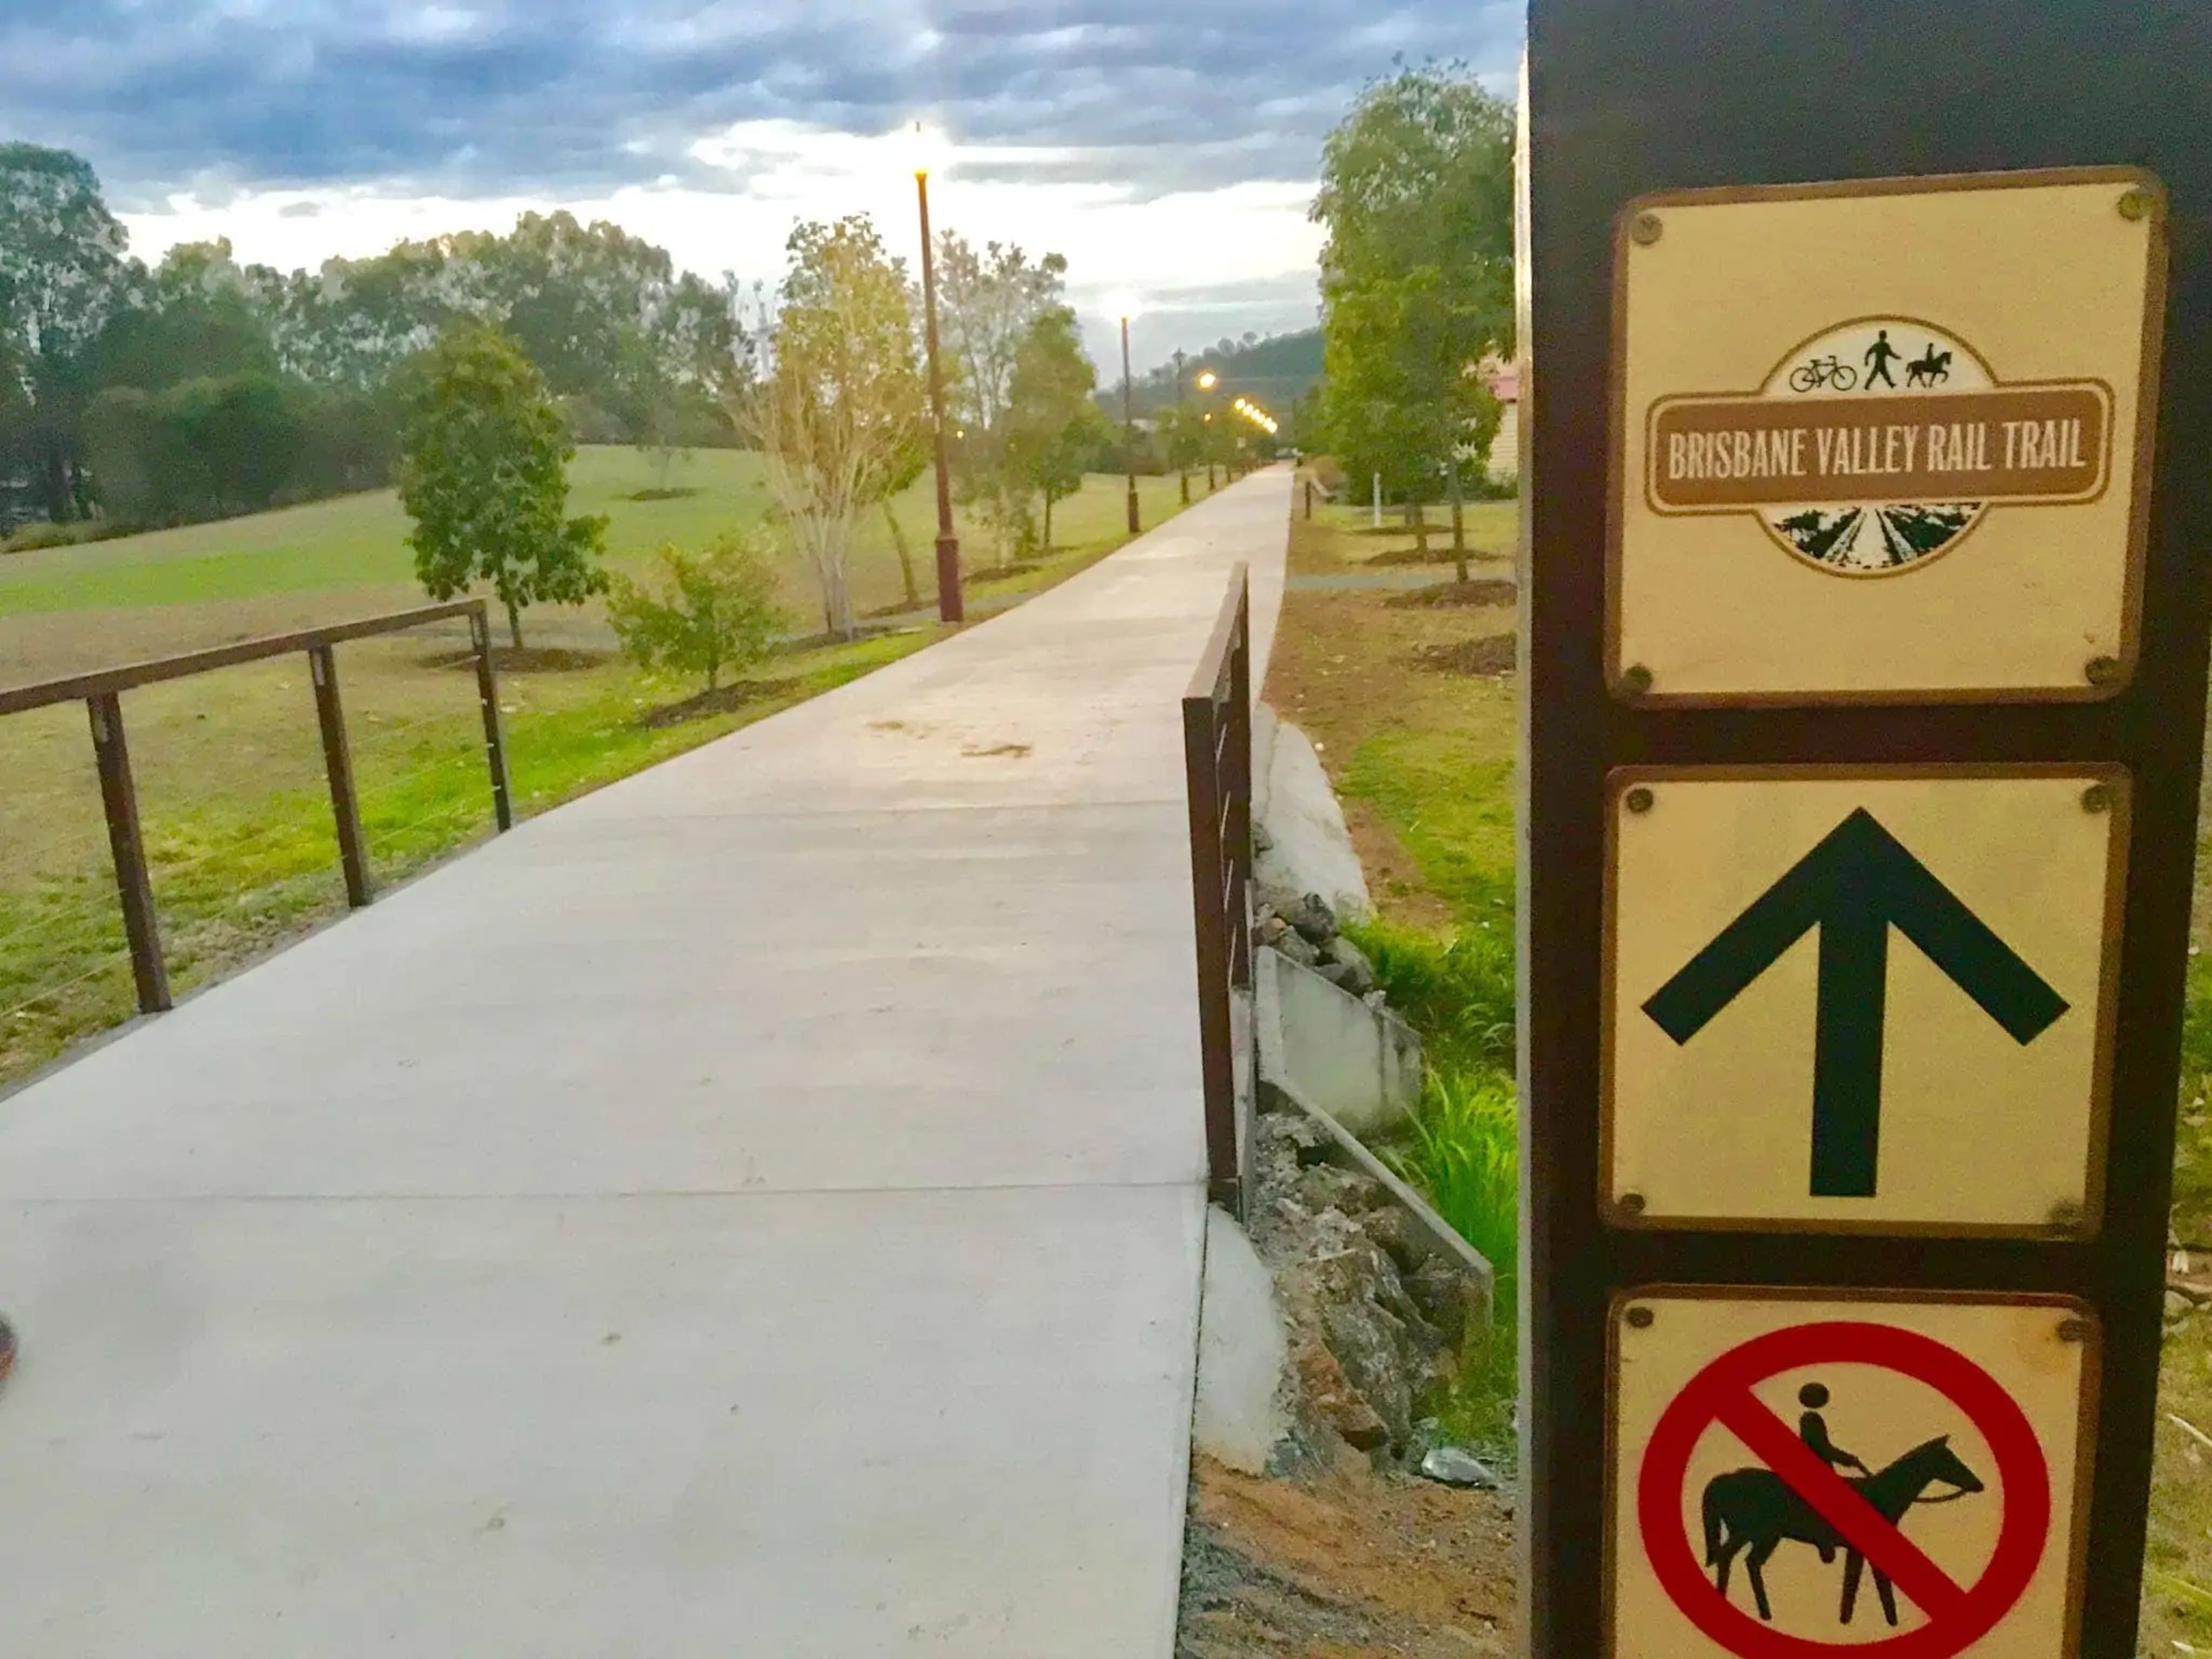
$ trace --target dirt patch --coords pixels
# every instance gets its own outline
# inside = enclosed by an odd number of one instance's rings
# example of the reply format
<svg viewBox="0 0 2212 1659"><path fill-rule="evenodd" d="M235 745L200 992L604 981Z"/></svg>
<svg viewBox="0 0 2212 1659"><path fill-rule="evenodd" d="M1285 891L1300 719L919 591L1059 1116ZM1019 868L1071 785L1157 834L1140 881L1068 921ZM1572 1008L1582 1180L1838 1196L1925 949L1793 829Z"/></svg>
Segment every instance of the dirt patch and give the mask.
<svg viewBox="0 0 2212 1659"><path fill-rule="evenodd" d="M509 645L493 647L492 655L494 669L501 672L581 672L600 668L612 659L612 653L564 647L526 646L519 649ZM422 666L448 669L473 669L476 659L473 651L436 653L422 659Z"/></svg>
<svg viewBox="0 0 2212 1659"><path fill-rule="evenodd" d="M1428 551L1424 555L1417 545L1386 550L1369 556L1362 562L1370 567L1382 568L1453 563L1463 558L1470 562L1496 560L1508 556L1496 550L1470 545L1464 553L1456 553L1451 549L1448 526L1440 532L1433 532Z"/></svg>
<svg viewBox="0 0 2212 1659"><path fill-rule="evenodd" d="M1517 639L1515 634L1506 633L1421 647L1411 658L1421 668L1434 672L1498 678L1514 671L1517 658Z"/></svg>
<svg viewBox="0 0 2212 1659"><path fill-rule="evenodd" d="M1510 1653L1516 1602L1512 1505L1498 1495L1449 1489L1425 1481L1376 1472L1349 1453L1332 1469L1301 1483L1248 1478L1201 1458L1194 1468L1177 1659L1357 1659L1370 1654L1448 1659Z"/></svg>
<svg viewBox="0 0 2212 1659"><path fill-rule="evenodd" d="M1510 606L1517 601L1518 587L1513 581L1493 578L1448 582L1395 595L1383 601L1392 608L1421 608Z"/></svg>
<svg viewBox="0 0 2212 1659"><path fill-rule="evenodd" d="M661 729L733 711L794 691L798 682L791 677L772 680L743 681L710 690L680 702L652 709L640 715L635 723L645 729Z"/></svg>
<svg viewBox="0 0 2212 1659"><path fill-rule="evenodd" d="M1003 565L973 573L968 579L971 584L982 585L1014 579L1033 573L1044 567L1041 562L1031 561Z"/></svg>
<svg viewBox="0 0 2212 1659"><path fill-rule="evenodd" d="M1009 741L985 747L982 746L963 747L962 753L964 758L1026 758L1033 753L1033 746L1027 743Z"/></svg>

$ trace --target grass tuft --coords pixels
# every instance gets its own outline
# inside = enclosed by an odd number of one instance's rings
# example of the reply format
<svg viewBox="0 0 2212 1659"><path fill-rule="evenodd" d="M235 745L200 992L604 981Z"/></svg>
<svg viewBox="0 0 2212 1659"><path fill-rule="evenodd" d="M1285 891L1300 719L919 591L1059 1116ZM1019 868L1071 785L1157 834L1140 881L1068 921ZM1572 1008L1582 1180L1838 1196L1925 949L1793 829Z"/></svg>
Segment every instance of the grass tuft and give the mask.
<svg viewBox="0 0 2212 1659"><path fill-rule="evenodd" d="M1516 967L1510 929L1465 931L1443 939L1413 928L1378 919L1347 926L1346 932L1371 960L1390 1006L1421 1033L1431 1066L1449 1075L1478 1071L1512 1072L1516 1054Z"/></svg>

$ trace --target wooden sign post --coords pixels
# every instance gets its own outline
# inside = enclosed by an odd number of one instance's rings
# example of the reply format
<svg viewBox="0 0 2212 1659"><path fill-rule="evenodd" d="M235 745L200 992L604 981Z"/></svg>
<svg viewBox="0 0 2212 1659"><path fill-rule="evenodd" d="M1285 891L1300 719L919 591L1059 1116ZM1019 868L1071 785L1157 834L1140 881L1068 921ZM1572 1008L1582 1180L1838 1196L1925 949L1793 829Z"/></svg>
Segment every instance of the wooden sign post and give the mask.
<svg viewBox="0 0 2212 1659"><path fill-rule="evenodd" d="M1523 103L1524 728L1522 1069L1528 1642L1536 1659L1809 1659L1846 1647L1900 1659L2126 1659L2133 1653L2151 1463L2212 588L2212 36L2170 9L2071 1L1533 0Z"/></svg>

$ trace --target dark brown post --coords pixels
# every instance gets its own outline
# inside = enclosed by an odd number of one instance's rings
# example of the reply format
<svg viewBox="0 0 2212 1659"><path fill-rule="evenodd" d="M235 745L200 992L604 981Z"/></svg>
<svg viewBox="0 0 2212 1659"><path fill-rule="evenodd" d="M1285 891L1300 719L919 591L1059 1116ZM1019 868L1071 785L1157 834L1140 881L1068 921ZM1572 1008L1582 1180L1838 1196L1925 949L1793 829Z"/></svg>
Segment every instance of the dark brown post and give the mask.
<svg viewBox="0 0 2212 1659"><path fill-rule="evenodd" d="M1225 814L1229 842L1226 856L1233 870L1230 925L1233 931L1233 983L1246 989L1252 986L1250 883L1253 857L1252 813L1253 790L1250 683L1249 570L1240 564L1236 574L1238 604L1230 665L1229 696L1224 713L1228 731L1224 785L1228 798Z"/></svg>
<svg viewBox="0 0 2212 1659"><path fill-rule="evenodd" d="M150 1014L168 1010L172 1005L161 947L155 902L146 861L119 697L111 692L87 699L105 817L141 1013Z"/></svg>
<svg viewBox="0 0 2212 1659"><path fill-rule="evenodd" d="M1130 364L1129 320L1126 315L1119 320L1123 372L1124 440L1127 480L1126 508L1128 532L1133 537L1140 534L1141 528L1137 479L1133 404L1133 380Z"/></svg>
<svg viewBox="0 0 2212 1659"><path fill-rule="evenodd" d="M334 825L350 907L360 908L371 902L372 888L346 729L339 691L334 651L329 645L318 645L308 652L332 802Z"/></svg>
<svg viewBox="0 0 2212 1659"><path fill-rule="evenodd" d="M1204 1108L1211 1199L1236 1212L1241 1205L1236 1147L1234 1052L1229 993L1232 948L1224 895L1228 876L1223 847L1221 779L1217 762L1222 710L1211 696L1192 696L1183 702L1196 941Z"/></svg>
<svg viewBox="0 0 2212 1659"><path fill-rule="evenodd" d="M503 833L512 827L512 813L508 772L505 753L496 683L486 614L480 605L469 617L497 828Z"/></svg>
<svg viewBox="0 0 2212 1659"><path fill-rule="evenodd" d="M930 218L926 171L917 170L917 180L925 297L926 353L931 404L938 531L936 556L940 621L957 625L965 620L958 542L954 523L946 435L945 399L940 356L937 289Z"/></svg>
<svg viewBox="0 0 2212 1659"><path fill-rule="evenodd" d="M1520 1638L1536 1659L1707 1650L1702 1642L1611 1630L1607 1539L1638 1458L1608 1449L1618 1332L1668 1310L1619 1304L1645 1287L1914 1298L1926 1292L1998 1303L2067 1296L2096 1316L2053 1327L2057 1342L2096 1340L2077 1434L2094 1455L2051 1528L2042 1570L2074 1633L2052 1639L1961 1638L1967 1652L2126 1659L2136 1655L2159 1369L2212 607L2204 551L2212 531L2212 33L2176 25L2179 10L2061 0L1803 5L1793 0L1533 0L1524 74L1519 348L1541 367L1541 396L1523 402L1520 847L1523 1548L1534 1561ZM1637 205L1694 189L1806 186L1860 197L1887 181L2125 164L2155 171L2164 194L2110 186L2114 225L2160 218L2173 253L2162 346L2143 365L2158 404L2145 452L2113 458L2114 478L2139 466L2140 655L2124 672L2088 663L2063 696L1669 703L1664 662L1611 664L1622 588L1608 569L1637 483L1615 469L1645 405L1625 391L1620 271L1676 234L1670 210ZM1622 890L1608 884L1609 840L1636 806L1611 774L1630 769L1995 768L2125 768L2132 781L2109 1002L2113 1046L2096 1080L2107 1147L2101 1160L2069 1162L2101 1219L2084 1229L2063 1199L2039 1236L1977 1236L1963 1224L1840 1233L1751 1218L1729 1232L1638 1217L1635 1207L1606 1202L1608 974ZM1810 1649L1835 1618L1834 1602L1770 1645L1714 1638L1710 1652ZM1742 296L1747 327L1772 303L1721 259L1699 270L1712 293ZM2071 321L2021 300L2010 321L2020 337L2064 341ZM1958 65L2002 61L2003 97L1958 96ZM2157 303L2114 295L2104 322L2157 323ZM1944 281L1967 293L1958 264L1921 266L1929 309ZM1645 1548L1631 1519L1616 1532L1616 1561ZM1825 246L1818 213L1802 221L1808 247ZM2067 1541L2089 1543L2069 1584Z"/></svg>

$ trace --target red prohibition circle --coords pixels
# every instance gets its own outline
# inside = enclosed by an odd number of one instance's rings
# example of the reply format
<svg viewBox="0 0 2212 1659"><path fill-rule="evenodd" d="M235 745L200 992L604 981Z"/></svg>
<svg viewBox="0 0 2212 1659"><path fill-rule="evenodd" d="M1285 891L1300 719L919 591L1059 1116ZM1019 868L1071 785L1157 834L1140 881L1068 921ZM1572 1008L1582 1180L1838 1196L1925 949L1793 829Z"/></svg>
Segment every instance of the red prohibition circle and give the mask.
<svg viewBox="0 0 2212 1659"><path fill-rule="evenodd" d="M1835 1321L1791 1326L1748 1341L1720 1356L1690 1381L1662 1413L1645 1451L1638 1479L1637 1515L1643 1547L1655 1574L1674 1604L1701 1632L1741 1659L1836 1659L1846 1654L1877 1659L1954 1659L1995 1628L2026 1592L2041 1564L2050 1530L2052 1497L2049 1469L2033 1427L2005 1389L1979 1366L1942 1343L1910 1330L1869 1323ZM1992 1557L1980 1577L1938 1610L1918 1605L1929 1621L1917 1628L1872 1642L1831 1643L1779 1631L1721 1595L1700 1562L1681 1516L1689 1464L1700 1439L1758 1383L1786 1370L1838 1363L1871 1364L1914 1378L1943 1395L1966 1415L1990 1447L2002 1486L2000 1529Z"/></svg>

